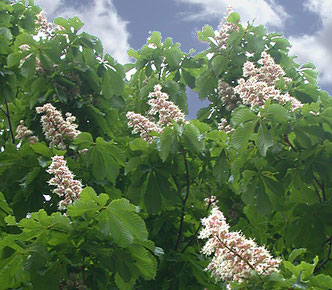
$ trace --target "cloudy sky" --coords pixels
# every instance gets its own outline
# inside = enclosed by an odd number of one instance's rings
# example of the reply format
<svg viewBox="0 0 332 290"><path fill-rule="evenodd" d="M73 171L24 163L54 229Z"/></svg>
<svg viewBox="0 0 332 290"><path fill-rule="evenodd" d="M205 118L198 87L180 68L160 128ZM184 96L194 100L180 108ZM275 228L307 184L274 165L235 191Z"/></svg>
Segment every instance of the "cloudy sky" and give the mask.
<svg viewBox="0 0 332 290"><path fill-rule="evenodd" d="M100 38L106 50L120 62L125 63L130 61L125 50L131 47L137 50L144 44L151 31L161 31L163 38L172 37L175 42L180 42L182 50L188 52L191 47L199 51L206 47L196 39L195 34L204 24L208 24L216 29L224 13L226 5L231 5L234 11L240 12L242 22L254 19L256 24L265 24L270 32L281 32L290 40L292 45L291 54L299 56L298 63L313 62L317 66L319 73L319 85L332 95L332 0L34 0L43 9L50 20L57 16L69 17L78 16L85 24L83 30ZM199 100L190 93L190 116L194 117L194 113L200 105Z"/></svg>

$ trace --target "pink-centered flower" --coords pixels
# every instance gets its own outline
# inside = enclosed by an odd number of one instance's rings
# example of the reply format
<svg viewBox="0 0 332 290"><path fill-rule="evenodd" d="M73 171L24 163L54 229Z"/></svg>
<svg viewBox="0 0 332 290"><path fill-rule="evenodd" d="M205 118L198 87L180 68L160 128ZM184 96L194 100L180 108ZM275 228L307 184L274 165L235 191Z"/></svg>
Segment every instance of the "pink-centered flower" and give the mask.
<svg viewBox="0 0 332 290"><path fill-rule="evenodd" d="M185 115L184 114L177 105L175 105L172 101L168 101L169 96L165 93L161 91L161 86L159 85L154 86L154 91L149 94L149 99L148 103L151 107L150 112L149 110L148 115L152 116L159 115L159 120L157 123L158 126L163 126L172 125L172 121L179 123L186 123Z"/></svg>
<svg viewBox="0 0 332 290"><path fill-rule="evenodd" d="M298 100L287 93L283 94L280 90L275 87L277 83L282 77L287 84L292 80L286 77L284 71L280 65L275 63L274 59L264 51L261 55L261 59L257 62L262 66L256 67L254 63L247 61L243 67L243 76L248 78L246 79L242 78L238 80L238 85L234 88L234 92L239 95L243 103L252 107L259 106L263 106L266 100L275 100L282 104L290 102L292 106L292 111L303 106Z"/></svg>
<svg viewBox="0 0 332 290"><path fill-rule="evenodd" d="M129 119L128 124L129 127L133 127L132 133L135 134L140 133L141 138L145 140L150 143L153 139L150 135L151 132L156 132L160 133L162 132L162 128L160 127L154 122L145 117L140 114L129 111L128 113L127 111L126 117Z"/></svg>
<svg viewBox="0 0 332 290"><path fill-rule="evenodd" d="M16 129L16 133L17 133L15 137L17 140L22 141L25 139L27 139L30 143L31 144L35 144L33 143L38 142L38 138L37 137L33 135L33 131L29 129L24 125L24 121L22 120L20 120L20 125L18 125Z"/></svg>
<svg viewBox="0 0 332 290"><path fill-rule="evenodd" d="M169 96L165 93L161 91L161 85L156 85L153 92L150 93L148 103L151 107L146 116L130 111L125 115L129 119L128 126L133 128L132 134L140 133L141 138L151 143L154 137L149 134L152 132L162 133L163 129L167 126L171 126L173 122L182 123L187 123L184 113L173 102L168 100Z"/></svg>
<svg viewBox="0 0 332 290"><path fill-rule="evenodd" d="M57 110L52 104L48 103L41 107L36 107L36 112L39 114L45 114L41 118L41 120L43 131L47 140L50 141L50 145L56 146L61 149L66 149L65 140L66 138L71 141L77 137L81 132L77 129L78 125L73 122L77 119L70 113L66 113L66 119L63 118L61 112Z"/></svg>
<svg viewBox="0 0 332 290"><path fill-rule="evenodd" d="M239 29L239 27L235 24L227 21L227 19L228 15L232 13L233 11L231 7L229 6L226 7L228 13L227 17L223 17L218 27L219 31L216 33L215 38L214 38L216 42L219 49L225 49L227 46L227 42L229 37L232 32L240 30Z"/></svg>
<svg viewBox="0 0 332 290"><path fill-rule="evenodd" d="M47 168L47 173L54 175L55 176L48 181L49 185L57 187L52 192L63 198L64 195L64 199L59 202L59 209L62 210L66 209L68 206L70 204L79 198L81 192L83 187L81 181L74 179L74 176L67 166L67 163L63 156L59 156L55 155L57 156L52 157L52 162L48 169Z"/></svg>
<svg viewBox="0 0 332 290"><path fill-rule="evenodd" d="M212 276L218 281L223 280L227 282L235 281L236 282L242 282L246 279L250 279L252 270L254 270L261 275L266 276L278 271L281 260L273 257L265 247L257 245L252 239L248 239L240 232L232 232L222 212L216 206L212 208L210 216L202 219L203 228L199 236L200 239L208 239L201 252L207 256L214 255L206 270L210 271Z"/></svg>

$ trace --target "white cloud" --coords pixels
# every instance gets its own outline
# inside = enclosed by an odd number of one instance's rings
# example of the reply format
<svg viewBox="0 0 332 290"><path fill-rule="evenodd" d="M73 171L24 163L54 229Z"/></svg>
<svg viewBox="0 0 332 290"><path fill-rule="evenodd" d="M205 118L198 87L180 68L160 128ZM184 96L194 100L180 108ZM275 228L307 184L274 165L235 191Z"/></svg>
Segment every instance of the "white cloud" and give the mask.
<svg viewBox="0 0 332 290"><path fill-rule="evenodd" d="M313 35L305 35L297 37L291 37L290 40L293 46L289 53L299 56L298 61L302 63L310 61L316 65L319 72L319 82L323 85L329 85L332 81L332 73L331 69L332 65L332 57L331 53L332 49L332 41L331 37L332 33L332 0L306 0L304 3L304 7L310 11L319 15L322 21L322 28Z"/></svg>
<svg viewBox="0 0 332 290"><path fill-rule="evenodd" d="M190 13L186 19L192 20L203 19L208 19L208 17L213 17L219 19L221 19L224 14L226 10L226 6L230 5L234 11L240 13L242 22L245 23L254 19L255 19L255 24L263 24L272 27L276 27L278 28L283 27L285 19L289 16L288 15L282 6L276 3L275 0L176 0L174 1L196 5L200 8L200 12L194 13Z"/></svg>
<svg viewBox="0 0 332 290"><path fill-rule="evenodd" d="M129 46L128 40L129 34L126 27L127 23L119 17L115 8L111 0L96 0L87 2L88 4L81 5L79 9L73 6L68 6L68 1L65 6L60 0L39 0L35 2L45 10L46 14L52 18L60 16L67 18L77 16L85 23L82 30L88 33L96 36L101 39L104 48L104 52L110 53L115 59L121 63L126 63L130 61L130 59L127 54Z"/></svg>
<svg viewBox="0 0 332 290"><path fill-rule="evenodd" d="M60 7L61 0L35 0L36 4L40 6L42 8L46 10L47 14L51 15L52 14Z"/></svg>

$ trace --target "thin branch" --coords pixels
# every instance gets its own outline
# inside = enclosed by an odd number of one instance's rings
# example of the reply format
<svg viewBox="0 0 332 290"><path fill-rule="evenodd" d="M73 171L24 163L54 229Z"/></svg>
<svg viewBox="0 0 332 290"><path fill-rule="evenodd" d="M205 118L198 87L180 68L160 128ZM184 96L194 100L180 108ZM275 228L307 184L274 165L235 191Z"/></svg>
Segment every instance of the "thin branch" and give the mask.
<svg viewBox="0 0 332 290"><path fill-rule="evenodd" d="M322 203L321 195L320 194L315 184L313 184L313 186L317 195L319 199L319 202Z"/></svg>
<svg viewBox="0 0 332 290"><path fill-rule="evenodd" d="M4 111L0 106L0 109L7 118L7 114L6 111Z"/></svg>
<svg viewBox="0 0 332 290"><path fill-rule="evenodd" d="M287 135L284 135L284 139L288 146L290 146L294 152L297 152L296 148L293 146L289 140L289 139Z"/></svg>
<svg viewBox="0 0 332 290"><path fill-rule="evenodd" d="M178 191L179 192L180 192L180 188L177 180L175 175L173 174L171 175L174 182Z"/></svg>
<svg viewBox="0 0 332 290"><path fill-rule="evenodd" d="M12 143L15 144L15 136L13 130L11 121L10 116L8 104L7 99L5 98L6 114L5 114L7 118L10 132L11 136Z"/></svg>
<svg viewBox="0 0 332 290"><path fill-rule="evenodd" d="M177 240L174 249L177 250L179 246L182 237L183 231L183 226L185 213L185 209L186 203L188 199L190 191L190 182L189 169L187 160L186 155L183 148L182 149L183 154L184 158L184 162L186 171L186 193L185 197L182 201L182 207L180 223Z"/></svg>
<svg viewBox="0 0 332 290"><path fill-rule="evenodd" d="M255 270L255 268L245 259L239 254L230 248L217 237L217 239L218 239L220 243L222 243L224 247L238 257L242 260L253 270Z"/></svg>
<svg viewBox="0 0 332 290"><path fill-rule="evenodd" d="M329 244L328 252L327 256L322 262L322 263L315 268L314 273L318 272L327 262L331 260L330 255L331 255L332 245L332 237L329 237L325 243L328 242Z"/></svg>
<svg viewBox="0 0 332 290"><path fill-rule="evenodd" d="M324 181L323 180L321 184L315 176L313 172L313 178L314 180L320 188L322 193L323 199L323 201L326 201L327 200L326 197L324 185Z"/></svg>

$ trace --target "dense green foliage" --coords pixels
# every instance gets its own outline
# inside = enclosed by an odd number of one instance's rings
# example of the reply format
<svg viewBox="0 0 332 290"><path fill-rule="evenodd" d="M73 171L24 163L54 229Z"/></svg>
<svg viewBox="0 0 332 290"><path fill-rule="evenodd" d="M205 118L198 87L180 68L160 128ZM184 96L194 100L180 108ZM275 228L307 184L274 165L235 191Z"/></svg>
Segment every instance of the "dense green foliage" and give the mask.
<svg viewBox="0 0 332 290"><path fill-rule="evenodd" d="M272 254L283 259L280 271L264 278L254 273L246 285L232 285L239 289L332 289L332 264L330 255L332 238L332 98L317 86L317 72L312 64L298 66L288 54L289 42L278 34L268 34L263 26L242 26L236 13L230 14L228 21L239 28L229 35L226 49L219 49L214 40L215 32L207 25L198 34L198 39L209 43L209 48L199 53L184 53L169 37L162 42L160 33L154 31L140 50L127 52L136 60L134 64L120 65L109 54L103 55L102 45L96 37L78 31L83 25L78 18L57 18L54 23L62 27L46 37L37 36L36 16L41 10L31 2L27 6L23 0L13 4L6 0L0 0L0 9L0 289L155 289L223 289L226 285L222 282L216 283L204 269L210 261L200 253L204 241L197 239L200 228L200 219L208 215L210 209L203 200L214 194L233 231L240 230L259 244L265 244ZM233 87L243 74L242 67L247 60L257 63L263 51L267 51L293 81L287 83L281 78L276 87L303 102L303 108L292 111L289 103L284 105L271 101L253 109L242 105L228 111L217 93L218 80L222 79ZM210 105L200 110L197 119L185 124L176 123L167 127L149 143L132 133L127 124L126 112L133 111L143 114L148 110L148 96L158 83L174 103L187 113L187 87L193 89L201 98L210 100ZM77 119L78 129L83 132L74 141L66 140L66 151L50 146L43 134L39 116L34 108L49 102L64 113L71 112ZM58 210L59 198L48 183L51 176L46 171L54 155L64 156L70 169L84 186L80 198L68 207L67 213ZM15 131L22 119L40 140L33 144L15 139ZM229 134L217 128L221 118L226 118L234 130ZM125 74L133 68L135 72L128 81ZM24 51L22 45L29 45Z"/></svg>

